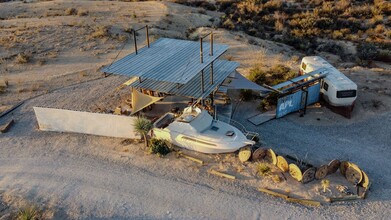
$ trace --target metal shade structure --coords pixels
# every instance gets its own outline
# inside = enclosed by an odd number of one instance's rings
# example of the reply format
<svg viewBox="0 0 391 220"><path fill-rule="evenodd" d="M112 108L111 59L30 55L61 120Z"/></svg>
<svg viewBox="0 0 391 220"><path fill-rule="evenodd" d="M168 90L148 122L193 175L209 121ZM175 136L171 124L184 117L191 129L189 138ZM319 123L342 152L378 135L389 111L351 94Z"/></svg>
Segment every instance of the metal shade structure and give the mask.
<svg viewBox="0 0 391 220"><path fill-rule="evenodd" d="M227 77L234 72L239 65L239 63L231 61L221 60L215 60L214 63L214 77L212 85L210 66L207 67L204 71L204 73L200 72L187 83L183 85L175 83L169 82L164 82L150 79L146 79L141 81L135 81L128 86L136 88L146 89L160 92L164 93L173 94L186 97L200 99L198 98L204 99L211 93L219 86L220 86ZM204 91L201 90L201 81L202 73L204 78Z"/></svg>
<svg viewBox="0 0 391 220"><path fill-rule="evenodd" d="M150 44L150 48L146 47L139 49L137 54L135 53L130 54L115 62L108 66L104 67L101 71L107 73L125 75L131 77L139 77L141 80L148 79L159 81L183 84L187 83L195 77L199 73L208 66L220 56L228 49L228 45L217 44L213 44L212 48L210 43L203 43L201 47L205 51L200 53L200 43L196 41L191 41L165 38L161 38ZM202 55L202 61L201 63L199 55ZM207 51L213 51L212 54Z"/></svg>

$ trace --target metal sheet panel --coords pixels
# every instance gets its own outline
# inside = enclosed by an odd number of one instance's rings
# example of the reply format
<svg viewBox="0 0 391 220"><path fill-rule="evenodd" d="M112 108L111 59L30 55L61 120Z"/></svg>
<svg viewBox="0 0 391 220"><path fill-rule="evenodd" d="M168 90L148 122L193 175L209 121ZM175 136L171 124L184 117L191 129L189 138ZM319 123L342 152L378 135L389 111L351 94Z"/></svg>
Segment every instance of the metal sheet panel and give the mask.
<svg viewBox="0 0 391 220"><path fill-rule="evenodd" d="M279 118L284 116L292 112L297 111L300 109L301 103L302 91L298 91L298 92L288 95L284 97L279 98L277 103L276 112L276 118Z"/></svg>
<svg viewBox="0 0 391 220"><path fill-rule="evenodd" d="M320 95L320 85L322 84L318 83L312 86L307 89L308 93L307 100L307 105L310 105L315 103L319 101Z"/></svg>
<svg viewBox="0 0 391 220"><path fill-rule="evenodd" d="M48 108L34 107L34 109L40 130L50 131L69 132L88 134L112 137L125 138L138 138L134 130L134 125L133 127L134 120L138 117L133 117L116 115L95 113L75 111L60 109Z"/></svg>
<svg viewBox="0 0 391 220"><path fill-rule="evenodd" d="M108 66L104 67L101 71L103 72L124 75L131 77L138 77L160 81L184 84L188 82L198 74L203 69L208 66L211 62L215 60L228 49L228 45L217 44L213 44L213 56L209 56L210 44L206 42L203 45L203 63L200 63L200 42L192 41L164 38L160 38L151 44L149 49L145 47L139 50L137 55L134 53L130 54Z"/></svg>
<svg viewBox="0 0 391 220"><path fill-rule="evenodd" d="M215 60L213 70L214 68L214 77L213 84L211 84L210 66L206 67L204 71L204 91L202 94L201 87L201 72L194 77L190 81L183 85L180 85L176 83L169 82L165 82L149 79L142 80L142 82L136 81L129 85L135 88L141 88L181 96L195 98L197 99L206 97L224 81L239 65L239 63L230 61L222 60Z"/></svg>

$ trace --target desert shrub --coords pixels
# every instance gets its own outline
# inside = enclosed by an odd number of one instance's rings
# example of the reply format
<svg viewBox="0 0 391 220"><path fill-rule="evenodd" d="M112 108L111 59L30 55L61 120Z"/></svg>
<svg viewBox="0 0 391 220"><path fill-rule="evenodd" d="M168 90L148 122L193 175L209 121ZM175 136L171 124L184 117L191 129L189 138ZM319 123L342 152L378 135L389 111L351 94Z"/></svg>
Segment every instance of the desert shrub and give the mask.
<svg viewBox="0 0 391 220"><path fill-rule="evenodd" d="M24 64L29 62L31 58L30 55L23 53L19 53L16 57L15 59L16 63L20 64Z"/></svg>
<svg viewBox="0 0 391 220"><path fill-rule="evenodd" d="M253 94L252 90L242 89L241 91L240 89L240 94L239 96L241 100L245 101L249 101L253 99Z"/></svg>
<svg viewBox="0 0 391 220"><path fill-rule="evenodd" d="M91 38L101 38L108 37L109 35L109 28L106 26L96 26L94 30L90 35Z"/></svg>
<svg viewBox="0 0 391 220"><path fill-rule="evenodd" d="M80 16L86 16L90 13L86 10L80 9L77 11L77 15Z"/></svg>
<svg viewBox="0 0 391 220"><path fill-rule="evenodd" d="M357 56L361 61L365 60L370 61L375 60L378 54L378 50L376 46L372 44L368 43L362 43L357 46Z"/></svg>
<svg viewBox="0 0 391 220"><path fill-rule="evenodd" d="M268 164L264 163L259 163L257 167L257 171L258 175L265 176L266 176L270 175L271 171L271 169Z"/></svg>
<svg viewBox="0 0 391 220"><path fill-rule="evenodd" d="M377 60L379 61L391 63L391 51L389 50L382 50L380 51L379 52L377 56L376 59Z"/></svg>
<svg viewBox="0 0 391 220"><path fill-rule="evenodd" d="M167 144L165 140L153 138L153 139L150 140L150 146L149 144L150 152L154 154L165 155L171 152L171 150Z"/></svg>
<svg viewBox="0 0 391 220"><path fill-rule="evenodd" d="M318 51L328 52L334 54L341 56L341 57L345 55L344 48L338 44L335 43L331 41L327 42L323 44L320 44L317 48Z"/></svg>
<svg viewBox="0 0 391 220"><path fill-rule="evenodd" d="M42 216L41 212L37 207L33 206L30 206L22 208L17 212L16 217L16 219L19 220L37 220L42 218Z"/></svg>
<svg viewBox="0 0 391 220"><path fill-rule="evenodd" d="M76 15L77 14L77 10L74 8L68 8L65 10L65 14L68 15Z"/></svg>
<svg viewBox="0 0 391 220"><path fill-rule="evenodd" d="M233 21L230 19L226 19L223 23L222 25L223 27L231 30L235 29L235 25Z"/></svg>

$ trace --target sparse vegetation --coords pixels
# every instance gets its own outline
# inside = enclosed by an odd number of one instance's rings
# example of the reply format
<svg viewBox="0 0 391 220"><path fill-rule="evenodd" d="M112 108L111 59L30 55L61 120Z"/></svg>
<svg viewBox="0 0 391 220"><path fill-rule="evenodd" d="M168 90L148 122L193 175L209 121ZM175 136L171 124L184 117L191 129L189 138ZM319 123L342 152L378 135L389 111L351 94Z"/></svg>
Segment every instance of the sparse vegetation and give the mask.
<svg viewBox="0 0 391 220"><path fill-rule="evenodd" d="M74 8L68 8L65 10L65 14L68 15L76 15L77 14L77 10Z"/></svg>
<svg viewBox="0 0 391 220"><path fill-rule="evenodd" d="M357 47L357 55L361 62L362 62L365 60L370 62L375 59L376 59L379 53L375 45L366 43L362 43L364 44L359 44Z"/></svg>
<svg viewBox="0 0 391 220"><path fill-rule="evenodd" d="M147 140L148 132L152 129L153 125L152 122L146 118L142 117L138 117L135 121L134 124L134 128L136 132L136 133L140 134L143 138L144 142L144 146L147 147L148 147L148 138Z"/></svg>
<svg viewBox="0 0 391 220"><path fill-rule="evenodd" d="M31 58L31 56L27 54L23 53L19 53L16 57L15 59L16 63L21 64L25 64L29 62Z"/></svg>
<svg viewBox="0 0 391 220"><path fill-rule="evenodd" d="M266 84L272 86L285 81L292 78L297 74L288 67L280 64L279 64L270 68L269 70L265 71L259 67L257 66L251 69L250 72L249 79L254 82L260 85Z"/></svg>
<svg viewBox="0 0 391 220"><path fill-rule="evenodd" d="M40 210L35 206L28 206L23 208L22 208L18 211L15 219L18 220L37 220L42 219L42 215L41 210Z"/></svg>
<svg viewBox="0 0 391 220"><path fill-rule="evenodd" d="M102 26L96 26L94 30L90 35L91 38L101 38L108 37L109 35L109 28L106 26L100 25Z"/></svg>
<svg viewBox="0 0 391 220"><path fill-rule="evenodd" d="M171 150L167 144L166 141L159 139L154 138L150 140L149 149L151 153L161 155L165 155L171 152Z"/></svg>
<svg viewBox="0 0 391 220"><path fill-rule="evenodd" d="M257 167L257 171L258 175L265 176L266 176L270 175L271 171L271 169L269 165L265 163L259 163Z"/></svg>
<svg viewBox="0 0 391 220"><path fill-rule="evenodd" d="M389 39L390 31L390 25L389 18L391 14L391 2L382 0L370 1L344 0L340 1L319 1L313 0L293 1L270 0L272 1L248 0L241 1L235 0L218 0L215 6L219 11L224 12L220 25L225 28L233 30L243 31L250 35L261 38L271 40L280 41L306 52L313 53L315 49L337 54L344 57L340 52L338 46L334 49L328 46L317 48L321 39L347 40L357 43L372 43L377 47L383 49L391 49L391 43ZM211 10L210 1L181 1L179 0L175 2Z"/></svg>

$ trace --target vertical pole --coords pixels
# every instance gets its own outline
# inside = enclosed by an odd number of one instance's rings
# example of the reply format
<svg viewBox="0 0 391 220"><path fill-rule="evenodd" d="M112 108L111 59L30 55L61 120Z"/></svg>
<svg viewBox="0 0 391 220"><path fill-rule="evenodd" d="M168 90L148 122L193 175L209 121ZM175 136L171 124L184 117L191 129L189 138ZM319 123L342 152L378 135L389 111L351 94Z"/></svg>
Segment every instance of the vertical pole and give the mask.
<svg viewBox="0 0 391 220"><path fill-rule="evenodd" d="M203 40L204 39L200 38L200 63L203 63Z"/></svg>
<svg viewBox="0 0 391 220"><path fill-rule="evenodd" d="M215 84L214 83L214 75L213 64L213 60L210 65L210 75L211 85Z"/></svg>
<svg viewBox="0 0 391 220"><path fill-rule="evenodd" d="M201 89L203 95L204 92L204 70L202 70L201 73Z"/></svg>
<svg viewBox="0 0 391 220"><path fill-rule="evenodd" d="M146 25L146 36L148 48L150 48L150 44L149 37L148 25Z"/></svg>
<svg viewBox="0 0 391 220"><path fill-rule="evenodd" d="M134 29L133 32L134 44L135 50L136 55L137 53L137 47L136 36L136 32Z"/></svg>
<svg viewBox="0 0 391 220"><path fill-rule="evenodd" d="M213 56L213 32L211 32L210 37L210 56Z"/></svg>

